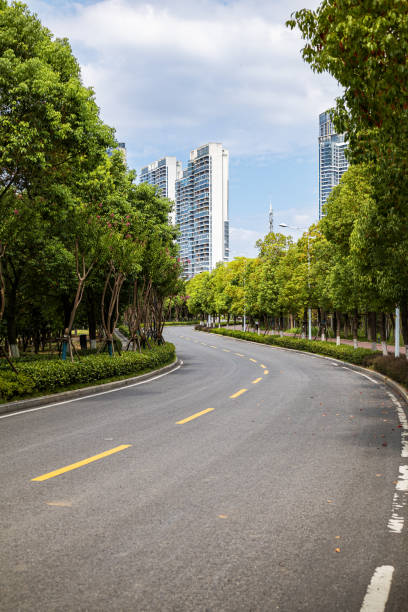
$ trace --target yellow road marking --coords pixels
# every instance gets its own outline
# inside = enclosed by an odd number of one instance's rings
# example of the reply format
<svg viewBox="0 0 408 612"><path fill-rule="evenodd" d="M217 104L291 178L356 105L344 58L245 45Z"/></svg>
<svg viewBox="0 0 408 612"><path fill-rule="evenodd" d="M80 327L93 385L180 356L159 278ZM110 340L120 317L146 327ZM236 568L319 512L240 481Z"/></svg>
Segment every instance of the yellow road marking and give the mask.
<svg viewBox="0 0 408 612"><path fill-rule="evenodd" d="M224 353L225 352L232 352L230 350L226 349L222 349Z"/></svg>
<svg viewBox="0 0 408 612"><path fill-rule="evenodd" d="M269 371L268 370L264 370L264 375L270 374L269 373Z"/></svg>
<svg viewBox="0 0 408 612"><path fill-rule="evenodd" d="M244 355L239 353L233 353L236 355L242 357L244 357Z"/></svg>
<svg viewBox="0 0 408 612"><path fill-rule="evenodd" d="M44 481L67 472L78 468L108 456L126 449L132 445L127 445L122 445L88 458L75 463L56 470L49 473L44 474L38 477L31 479L33 481Z"/></svg>
<svg viewBox="0 0 408 612"><path fill-rule="evenodd" d="M191 416L184 419L180 421L176 422L176 424L183 424L195 419L203 415L215 410L214 408L209 408L207 409L202 411L194 414Z"/></svg>
<svg viewBox="0 0 408 612"><path fill-rule="evenodd" d="M234 399L238 397L247 391L247 388L246 390L245 388L240 390L234 394L229 397L232 399Z"/></svg>
<svg viewBox="0 0 408 612"><path fill-rule="evenodd" d="M213 345L209 345L209 347L213 348L217 348L217 347Z"/></svg>
<svg viewBox="0 0 408 612"><path fill-rule="evenodd" d="M262 378L258 378L253 381L252 380L252 384L256 384L262 380Z"/></svg>
<svg viewBox="0 0 408 612"><path fill-rule="evenodd" d="M250 358L250 362L251 361L255 363L257 363L257 360L256 360L252 358Z"/></svg>
<svg viewBox="0 0 408 612"><path fill-rule="evenodd" d="M267 368L268 367L263 364L260 364L260 367L264 369L265 369Z"/></svg>

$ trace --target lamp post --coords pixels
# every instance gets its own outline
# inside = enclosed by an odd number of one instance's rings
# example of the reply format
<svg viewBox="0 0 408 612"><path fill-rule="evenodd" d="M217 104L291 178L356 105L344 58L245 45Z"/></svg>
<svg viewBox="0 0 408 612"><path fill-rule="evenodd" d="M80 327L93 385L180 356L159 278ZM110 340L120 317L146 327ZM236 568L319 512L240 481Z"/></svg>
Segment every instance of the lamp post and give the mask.
<svg viewBox="0 0 408 612"><path fill-rule="evenodd" d="M400 308L396 306L395 319L395 357L399 357L400 355Z"/></svg>
<svg viewBox="0 0 408 612"><path fill-rule="evenodd" d="M308 278L309 300L310 298L310 235L308 231L307 238L307 251L308 273ZM312 324L311 307L308 307L308 339L311 340L312 338ZM291 226L284 223L280 223L279 226L284 228L300 230L306 231L310 228Z"/></svg>

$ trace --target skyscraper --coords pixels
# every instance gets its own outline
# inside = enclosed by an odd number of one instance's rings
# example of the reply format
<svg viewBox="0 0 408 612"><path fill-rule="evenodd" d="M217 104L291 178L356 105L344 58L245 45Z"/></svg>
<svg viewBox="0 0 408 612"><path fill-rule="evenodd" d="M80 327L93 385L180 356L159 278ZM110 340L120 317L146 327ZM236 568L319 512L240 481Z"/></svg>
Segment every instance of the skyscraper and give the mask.
<svg viewBox="0 0 408 612"><path fill-rule="evenodd" d="M125 163L127 162L127 156L126 147L125 143L117 143L117 146L113 148L109 147L107 150L108 157L109 156L111 156L114 150L117 150L121 152Z"/></svg>
<svg viewBox="0 0 408 612"><path fill-rule="evenodd" d="M218 262L225 262L229 260L228 179L229 152L219 143L210 143L193 150L190 154L190 160L181 177L176 182L176 222L180 230L179 244L180 248L180 258L184 268L184 277L190 278L203 271L212 271Z"/></svg>
<svg viewBox="0 0 408 612"><path fill-rule="evenodd" d="M323 206L333 188L339 184L342 174L348 169L348 162L345 156L345 151L348 145L345 141L344 134L340 135L336 133L328 111L319 114L319 220L323 214Z"/></svg>
<svg viewBox="0 0 408 612"><path fill-rule="evenodd" d="M162 196L167 198L175 202L175 185L176 181L182 174L182 163L176 159L176 157L167 156L150 164L141 169L140 182L144 182L159 187ZM176 214L174 206L170 216L172 224L174 225Z"/></svg>

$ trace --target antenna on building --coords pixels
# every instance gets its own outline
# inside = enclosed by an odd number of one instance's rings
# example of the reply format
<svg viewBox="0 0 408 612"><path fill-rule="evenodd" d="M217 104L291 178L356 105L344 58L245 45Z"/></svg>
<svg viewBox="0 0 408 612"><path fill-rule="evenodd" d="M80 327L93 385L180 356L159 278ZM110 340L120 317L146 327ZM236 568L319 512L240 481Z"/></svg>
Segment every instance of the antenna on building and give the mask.
<svg viewBox="0 0 408 612"><path fill-rule="evenodd" d="M269 232L272 233L273 231L273 213L272 204L270 201L269 216Z"/></svg>

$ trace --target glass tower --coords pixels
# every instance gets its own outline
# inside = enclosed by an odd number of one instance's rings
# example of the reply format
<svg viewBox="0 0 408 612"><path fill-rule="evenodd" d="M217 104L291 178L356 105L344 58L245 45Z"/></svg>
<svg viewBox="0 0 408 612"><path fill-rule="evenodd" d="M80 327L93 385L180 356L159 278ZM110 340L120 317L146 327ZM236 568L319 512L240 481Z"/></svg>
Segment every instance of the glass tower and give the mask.
<svg viewBox="0 0 408 612"><path fill-rule="evenodd" d="M167 198L175 202L175 185L176 181L182 174L182 163L175 158L167 156L150 164L142 169L140 175L140 183L147 183L158 187L162 196ZM173 225L175 224L175 208L170 215L170 219Z"/></svg>
<svg viewBox="0 0 408 612"><path fill-rule="evenodd" d="M336 133L328 112L324 112L319 115L319 220L323 215L323 207L330 193L335 186L339 184L341 177L348 167L348 162L345 156L345 151L347 147L344 136Z"/></svg>
<svg viewBox="0 0 408 612"><path fill-rule="evenodd" d="M219 143L210 143L190 152L190 159L187 166L182 175L176 182L176 223L179 227L180 233L179 241L180 249L180 258L184 268L184 278L190 278L203 271L210 271L214 269L218 262L227 262L229 258L228 188L228 171L229 155L227 150Z"/></svg>

